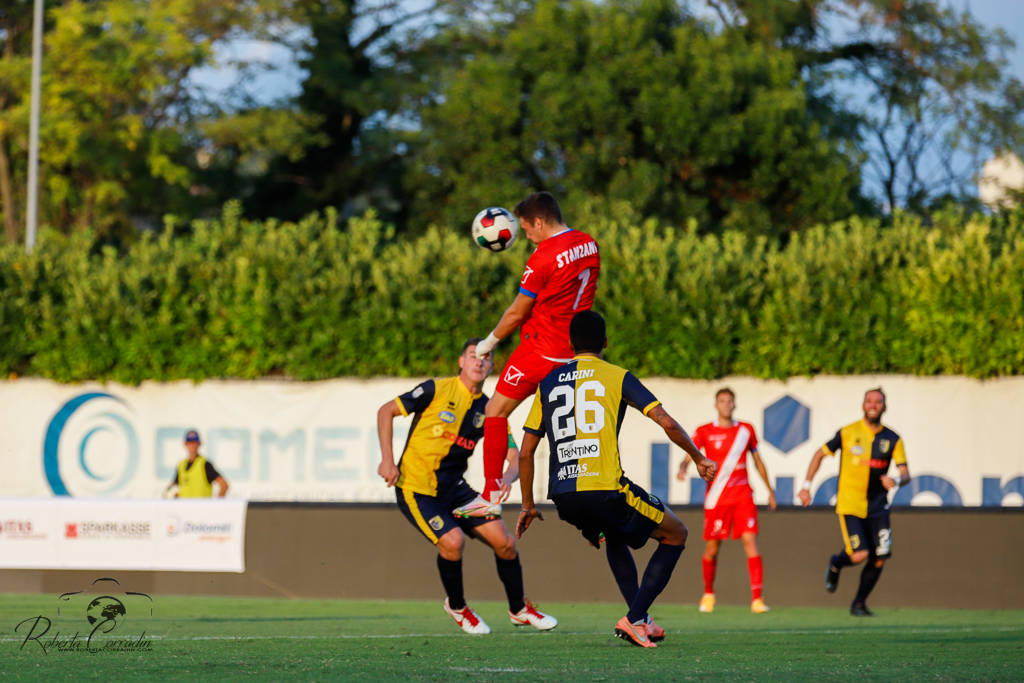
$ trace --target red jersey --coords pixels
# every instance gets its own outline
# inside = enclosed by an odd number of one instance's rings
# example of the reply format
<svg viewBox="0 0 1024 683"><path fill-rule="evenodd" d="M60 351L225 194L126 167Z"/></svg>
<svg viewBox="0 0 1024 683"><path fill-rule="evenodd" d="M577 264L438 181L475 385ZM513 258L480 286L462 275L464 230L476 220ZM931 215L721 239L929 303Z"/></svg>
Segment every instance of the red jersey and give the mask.
<svg viewBox="0 0 1024 683"><path fill-rule="evenodd" d="M521 281L519 292L536 300L520 330L521 342L540 355L552 360L571 360L573 356L569 340L569 324L575 312L590 309L593 303L600 267L600 257L596 241L586 233L571 229L566 230L542 241L527 261Z"/></svg>
<svg viewBox="0 0 1024 683"><path fill-rule="evenodd" d="M721 427L714 423L708 423L698 427L693 437L694 444L703 450L706 456L717 463L718 467L715 477L708 487L704 504L705 509L713 509L719 504L733 504L747 500L752 500L752 493L747 474L747 453L757 450L757 440L753 426L744 422L736 422L732 427Z"/></svg>

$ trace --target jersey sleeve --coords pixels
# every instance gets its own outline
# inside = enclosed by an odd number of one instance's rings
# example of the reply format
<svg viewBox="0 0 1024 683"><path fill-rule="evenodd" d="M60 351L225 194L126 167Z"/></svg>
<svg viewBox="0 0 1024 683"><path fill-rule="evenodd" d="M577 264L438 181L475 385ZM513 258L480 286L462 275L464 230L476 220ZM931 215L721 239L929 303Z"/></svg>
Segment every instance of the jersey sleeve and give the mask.
<svg viewBox="0 0 1024 683"><path fill-rule="evenodd" d="M699 449L704 450L706 443L706 425L699 426L691 437L693 442L697 447Z"/></svg>
<svg viewBox="0 0 1024 683"><path fill-rule="evenodd" d="M750 433L748 444L748 452L752 453L758 451L758 443L756 435L756 431L751 423L744 423L748 429Z"/></svg>
<svg viewBox="0 0 1024 683"><path fill-rule="evenodd" d="M205 463L205 472L208 482L214 482L217 478L221 477L220 473L219 473L211 462L207 460Z"/></svg>
<svg viewBox="0 0 1024 683"><path fill-rule="evenodd" d="M645 415L656 406L661 403L632 373L627 371L623 377L622 388L622 395L628 404L639 410Z"/></svg>
<svg viewBox="0 0 1024 683"><path fill-rule="evenodd" d="M544 435L542 419L542 402L539 388L534 396L534 400L531 407L530 412L524 424L524 431L543 437Z"/></svg>
<svg viewBox="0 0 1024 683"><path fill-rule="evenodd" d="M834 455L841 450L842 444L841 429L827 442L822 447L825 453L830 456Z"/></svg>
<svg viewBox="0 0 1024 683"><path fill-rule="evenodd" d="M519 293L523 294L531 298L535 299L549 279L551 270L549 262L545 259L542 253L538 250L533 253L529 258L525 267L520 283Z"/></svg>
<svg viewBox="0 0 1024 683"><path fill-rule="evenodd" d="M906 465L907 463L903 441L900 437L897 441L893 451L893 455L892 460L895 465Z"/></svg>
<svg viewBox="0 0 1024 683"><path fill-rule="evenodd" d="M432 402L435 392L435 384L433 379L424 382L418 385L412 390L403 394L395 399L403 415L407 416L411 413L420 412L426 408Z"/></svg>

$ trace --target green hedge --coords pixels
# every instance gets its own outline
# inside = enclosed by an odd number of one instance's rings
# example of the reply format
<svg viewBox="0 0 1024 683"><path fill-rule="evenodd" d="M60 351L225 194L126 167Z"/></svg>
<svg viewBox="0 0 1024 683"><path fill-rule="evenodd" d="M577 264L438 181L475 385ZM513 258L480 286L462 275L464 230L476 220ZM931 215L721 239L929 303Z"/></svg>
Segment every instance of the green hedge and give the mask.
<svg viewBox="0 0 1024 683"><path fill-rule="evenodd" d="M503 255L478 250L464 231L434 229L415 239L398 237L372 215L354 219L340 230L334 212L293 223L244 221L233 202L216 221L196 222L187 236L176 236L173 224L160 235L145 236L123 254L83 233L67 237L46 233L30 256L17 244L0 248L0 364L5 375L41 376L63 381L93 379L122 381L282 376L309 380L340 376L419 376L450 372L462 339L488 333L513 297L528 250L525 238ZM653 225L620 225L609 219L584 226L602 245L603 268L595 307L608 317L611 341L609 356L645 375L709 378L734 374L762 377L876 373L959 374L979 377L1024 374L1024 211L997 218L938 212L926 224L909 216L897 216L890 226L860 219L798 233L785 247L732 232L718 237Z"/></svg>

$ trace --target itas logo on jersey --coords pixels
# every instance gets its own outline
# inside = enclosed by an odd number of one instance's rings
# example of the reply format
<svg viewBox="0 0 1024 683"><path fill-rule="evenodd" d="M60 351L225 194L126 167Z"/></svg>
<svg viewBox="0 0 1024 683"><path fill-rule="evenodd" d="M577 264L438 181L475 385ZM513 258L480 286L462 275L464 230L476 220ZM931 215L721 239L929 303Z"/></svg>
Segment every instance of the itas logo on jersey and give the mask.
<svg viewBox="0 0 1024 683"><path fill-rule="evenodd" d="M558 444L556 451L558 462L564 463L585 458L600 457L600 441L597 439L580 439L564 443Z"/></svg>
<svg viewBox="0 0 1024 683"><path fill-rule="evenodd" d="M560 481L567 479L573 479L581 477L588 477L599 476L599 472L590 471L586 463L572 463L564 466L557 471L556 478Z"/></svg>

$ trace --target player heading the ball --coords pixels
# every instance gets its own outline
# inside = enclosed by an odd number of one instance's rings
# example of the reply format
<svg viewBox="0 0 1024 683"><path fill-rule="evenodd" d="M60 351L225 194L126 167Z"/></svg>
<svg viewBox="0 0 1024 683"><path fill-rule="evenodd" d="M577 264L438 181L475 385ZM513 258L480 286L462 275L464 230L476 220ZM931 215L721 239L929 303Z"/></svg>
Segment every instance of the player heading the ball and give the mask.
<svg viewBox="0 0 1024 683"><path fill-rule="evenodd" d="M557 200L549 192L535 192L516 204L514 211L527 238L537 246L526 262L517 296L503 314L497 325L475 349L479 357L488 353L501 341L520 329L520 343L502 369L493 395L486 405L484 432L484 498L493 503L501 502L501 472L507 444L508 417L521 402L534 393L541 379L556 367L572 360L573 355L569 338L569 325L574 313L592 308L601 265L598 244L589 234L567 227Z"/></svg>

